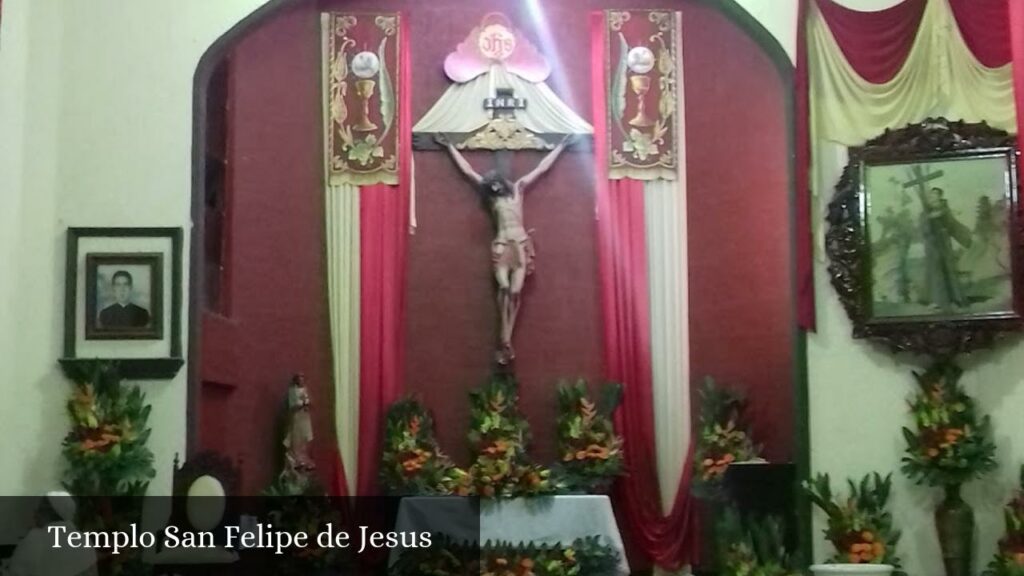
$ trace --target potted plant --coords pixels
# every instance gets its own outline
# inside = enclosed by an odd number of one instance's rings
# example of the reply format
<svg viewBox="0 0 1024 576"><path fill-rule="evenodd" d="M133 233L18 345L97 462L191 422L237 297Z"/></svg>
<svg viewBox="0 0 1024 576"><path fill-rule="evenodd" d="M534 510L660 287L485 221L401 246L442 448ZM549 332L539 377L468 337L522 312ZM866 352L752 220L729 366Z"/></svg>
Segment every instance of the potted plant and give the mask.
<svg viewBox="0 0 1024 576"><path fill-rule="evenodd" d="M985 572L985 576L1024 576L1024 467L1022 465L1020 475L1020 488L1015 497L1007 506L1004 512L1006 527L1006 534L999 542L998 551Z"/></svg>
<svg viewBox="0 0 1024 576"><path fill-rule="evenodd" d="M962 370L949 362L939 362L922 374L914 374L920 389L909 403L916 429L902 428L907 445L902 468L905 474L918 484L944 488L945 498L934 513L947 576L967 576L971 570L974 527L973 512L960 495L961 486L966 482L983 475L996 467L995 451L989 418L979 416L973 400L958 383Z"/></svg>
<svg viewBox="0 0 1024 576"><path fill-rule="evenodd" d="M813 481L804 485L811 501L827 515L828 520L825 536L836 549L836 553L826 564L812 565L811 570L817 575L852 576L884 576L892 573L901 565L894 549L901 533L894 529L891 514L886 508L891 488L891 474L884 478L876 473L863 477L859 483L848 480L850 493L844 500L833 493L829 476L821 473Z"/></svg>

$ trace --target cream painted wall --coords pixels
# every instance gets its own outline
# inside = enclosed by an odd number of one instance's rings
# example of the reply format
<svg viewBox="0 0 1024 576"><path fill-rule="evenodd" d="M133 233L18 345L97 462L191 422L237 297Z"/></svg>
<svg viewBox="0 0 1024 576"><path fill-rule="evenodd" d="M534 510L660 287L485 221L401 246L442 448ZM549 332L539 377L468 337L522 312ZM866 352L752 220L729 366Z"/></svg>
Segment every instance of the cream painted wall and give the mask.
<svg viewBox="0 0 1024 576"><path fill-rule="evenodd" d="M201 55L222 33L261 5L264 0L178 0L174 2L101 0L85 3L56 0L5 0L0 39L0 190L5 207L0 212L0 326L0 397L0 421L4 440L0 444L0 494L35 494L59 487L61 440L66 430L63 405L68 388L55 362L61 351L65 229L69 226L115 226L129 222L138 226L177 226L190 227L192 91L193 75ZM184 370L173 381L142 383L153 405L151 447L156 455L158 475L151 486L158 493L169 491L173 454L184 451L186 378Z"/></svg>

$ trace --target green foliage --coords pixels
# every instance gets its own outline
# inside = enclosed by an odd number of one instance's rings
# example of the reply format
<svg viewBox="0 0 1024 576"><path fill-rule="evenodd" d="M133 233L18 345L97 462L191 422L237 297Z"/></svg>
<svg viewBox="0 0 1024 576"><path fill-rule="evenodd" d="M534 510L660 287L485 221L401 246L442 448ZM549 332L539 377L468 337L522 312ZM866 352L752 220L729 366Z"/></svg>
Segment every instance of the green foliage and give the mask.
<svg viewBox="0 0 1024 576"><path fill-rule="evenodd" d="M283 576L298 576L343 573L349 573L343 570L354 562L350 550L339 548L324 548L319 546L317 536L328 528L328 523L337 526L342 525L343 519L336 506L332 506L328 499L316 488L308 488L306 493L286 495L270 493L274 488L264 493L268 496L278 496L271 502L272 508L268 513L270 523L278 530L282 530L292 534L305 533L309 544L306 548L290 550L284 554L273 558L273 574Z"/></svg>
<svg viewBox="0 0 1024 576"><path fill-rule="evenodd" d="M433 418L429 411L413 398L406 398L392 405L386 417L384 446L380 471L381 483L388 494L394 495L469 494L471 487L467 473L459 468L441 451L435 436Z"/></svg>
<svg viewBox="0 0 1024 576"><path fill-rule="evenodd" d="M579 539L568 546L531 544L525 545L502 542L478 546L468 543L458 543L440 535L434 535L432 547L404 551L389 572L394 576L460 576L468 574L484 574L491 576L611 576L617 573L619 558L618 553L596 536Z"/></svg>
<svg viewBox="0 0 1024 576"><path fill-rule="evenodd" d="M894 529L892 517L887 507L891 489L891 473L883 478L876 472L862 478L859 483L848 478L849 495L844 499L833 493L829 476L821 473L812 481L805 484L805 489L811 501L827 515L828 521L825 536L833 545L837 552L829 562L889 564L899 567L901 563L896 555L896 545L901 533Z"/></svg>
<svg viewBox="0 0 1024 576"><path fill-rule="evenodd" d="M471 412L468 438L474 461L468 473L475 486L475 493L483 497L505 497L532 496L557 493L562 487L551 478L549 470L530 463L527 456L527 449L530 439L529 424L518 410L518 388L515 380L507 376L495 376L489 383L470 393Z"/></svg>
<svg viewBox="0 0 1024 576"><path fill-rule="evenodd" d="M989 416L980 417L973 399L965 393L958 382L963 370L950 363L938 363L922 374L914 374L920 389L909 403L916 430L903 427L903 433L907 446L902 468L903 472L916 483L935 487L959 485L983 475L996 467L995 450Z"/></svg>
<svg viewBox="0 0 1024 576"><path fill-rule="evenodd" d="M792 562L785 548L781 521L775 517L743 518L736 509L730 506L725 509L717 527L717 533L720 540L716 543L721 561L721 575L726 576L795 576L799 573L792 568Z"/></svg>
<svg viewBox="0 0 1024 576"><path fill-rule="evenodd" d="M115 364L96 361L87 369L77 373L71 398L66 405L72 428L63 440L63 454L67 463L63 481L68 491L77 496L141 496L145 494L149 480L155 476L152 452L146 447L151 431L147 425L152 406L145 404L145 396L138 387L123 386Z"/></svg>
<svg viewBox="0 0 1024 576"><path fill-rule="evenodd" d="M558 469L558 476L570 490L588 492L598 491L610 485L614 478L622 473L624 464L621 437L616 435L611 417L621 400L622 388L620 384L608 384L602 387L600 399L596 403L589 398L587 382L582 379L571 385L564 381L560 382L558 388L559 414L557 419L558 447L562 462Z"/></svg>
<svg viewBox="0 0 1024 576"><path fill-rule="evenodd" d="M1006 533L999 543L998 550L985 573L985 576L1024 576L1024 466L1021 466L1020 485L1018 492L1004 510Z"/></svg>
<svg viewBox="0 0 1024 576"><path fill-rule="evenodd" d="M692 491L700 498L720 498L720 485L728 466L735 462L749 461L759 456L761 448L753 443L746 418L747 401L740 393L718 386L712 377L706 377L699 391L700 410L699 415L699 427L695 457L695 476Z"/></svg>

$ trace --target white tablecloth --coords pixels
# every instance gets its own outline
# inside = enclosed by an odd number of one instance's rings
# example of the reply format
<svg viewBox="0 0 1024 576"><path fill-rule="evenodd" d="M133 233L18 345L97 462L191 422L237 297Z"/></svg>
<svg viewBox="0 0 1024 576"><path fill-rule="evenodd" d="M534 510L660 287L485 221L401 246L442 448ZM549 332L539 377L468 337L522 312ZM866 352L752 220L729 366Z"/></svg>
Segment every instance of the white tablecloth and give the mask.
<svg viewBox="0 0 1024 576"><path fill-rule="evenodd" d="M471 499L455 498L408 497L400 502L395 531L443 533L457 541L486 542L509 542L516 545L532 543L569 545L579 538L597 536L619 553L619 574L630 574L622 541L609 498L605 496L567 495L541 498L480 501L479 525L471 513ZM393 549L389 561L396 561L402 550Z"/></svg>

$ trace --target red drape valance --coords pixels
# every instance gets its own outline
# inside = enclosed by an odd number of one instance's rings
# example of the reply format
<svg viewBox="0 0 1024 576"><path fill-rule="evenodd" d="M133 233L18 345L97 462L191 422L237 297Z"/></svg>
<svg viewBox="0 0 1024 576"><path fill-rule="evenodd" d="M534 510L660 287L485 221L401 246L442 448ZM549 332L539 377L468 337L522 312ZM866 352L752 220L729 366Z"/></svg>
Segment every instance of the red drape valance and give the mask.
<svg viewBox="0 0 1024 576"><path fill-rule="evenodd" d="M928 0L907 0L888 9L872 12L857 11L843 6L831 0L817 0L817 6L830 29L846 59L862 78L873 83L885 83L892 79L902 67L907 58L917 33Z"/></svg>
<svg viewBox="0 0 1024 576"><path fill-rule="evenodd" d="M1011 61L1010 23L1009 2L1018 0L948 0L961 34L967 46L982 65L992 68L1003 66Z"/></svg>

